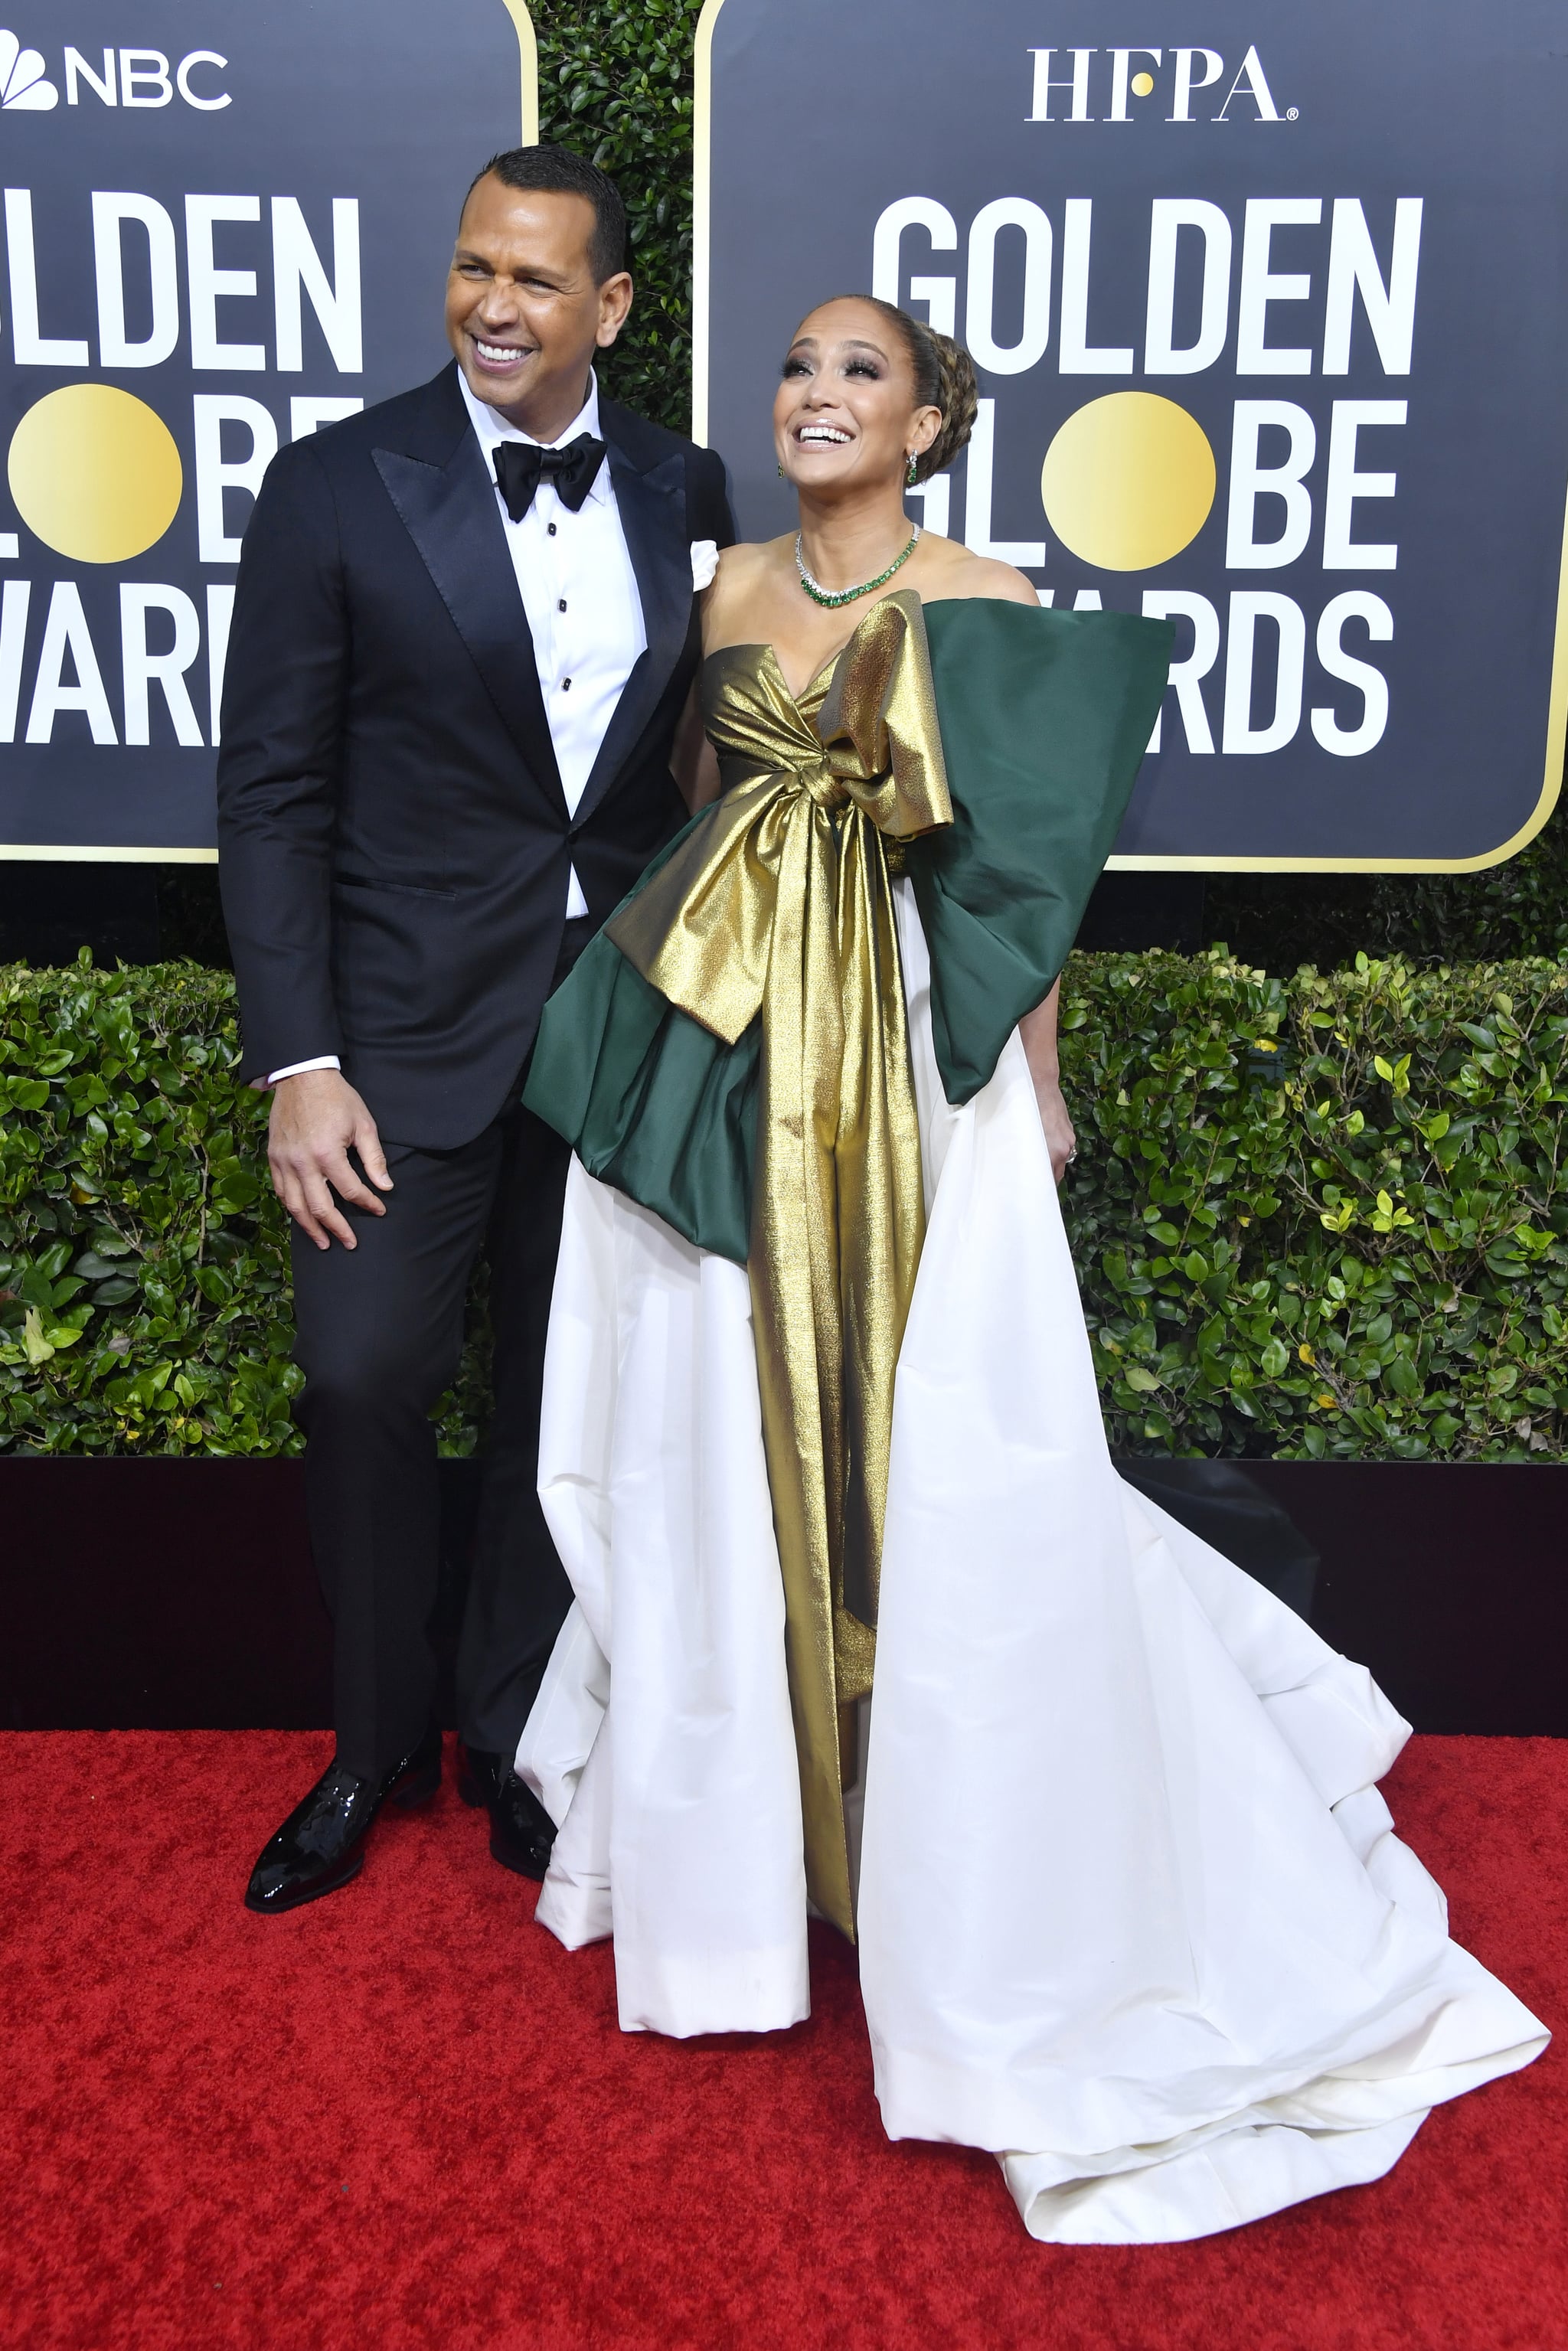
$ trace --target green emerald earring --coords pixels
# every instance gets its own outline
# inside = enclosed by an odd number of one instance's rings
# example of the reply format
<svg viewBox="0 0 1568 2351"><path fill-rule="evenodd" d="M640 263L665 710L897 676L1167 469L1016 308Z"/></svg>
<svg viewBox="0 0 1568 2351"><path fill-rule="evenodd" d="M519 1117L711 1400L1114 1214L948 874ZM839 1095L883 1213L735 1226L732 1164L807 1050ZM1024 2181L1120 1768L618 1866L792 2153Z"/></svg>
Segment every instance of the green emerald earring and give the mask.
<svg viewBox="0 0 1568 2351"><path fill-rule="evenodd" d="M779 479L784 478L784 471L781 462L777 463L776 470Z"/></svg>
<svg viewBox="0 0 1568 2351"><path fill-rule="evenodd" d="M916 486L918 480L918 459L913 452L909 456L906 475L906 486L910 487Z"/></svg>

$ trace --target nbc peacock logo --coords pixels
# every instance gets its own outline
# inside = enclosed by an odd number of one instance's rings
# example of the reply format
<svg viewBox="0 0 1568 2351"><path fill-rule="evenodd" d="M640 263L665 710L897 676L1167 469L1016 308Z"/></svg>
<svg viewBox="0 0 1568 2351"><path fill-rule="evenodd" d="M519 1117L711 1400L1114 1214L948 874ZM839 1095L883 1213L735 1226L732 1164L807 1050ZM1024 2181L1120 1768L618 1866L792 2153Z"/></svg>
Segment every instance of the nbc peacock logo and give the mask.
<svg viewBox="0 0 1568 2351"><path fill-rule="evenodd" d="M53 110L58 102L58 90L45 74L45 58L37 48L24 47L16 35L8 29L0 28L0 111L41 111Z"/></svg>

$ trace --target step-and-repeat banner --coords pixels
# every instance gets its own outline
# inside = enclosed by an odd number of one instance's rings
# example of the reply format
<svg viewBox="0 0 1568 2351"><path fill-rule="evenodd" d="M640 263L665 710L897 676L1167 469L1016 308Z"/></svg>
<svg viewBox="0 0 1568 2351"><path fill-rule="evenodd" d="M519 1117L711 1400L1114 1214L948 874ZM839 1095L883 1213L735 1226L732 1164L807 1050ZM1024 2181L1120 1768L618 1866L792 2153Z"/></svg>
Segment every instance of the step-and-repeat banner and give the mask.
<svg viewBox="0 0 1568 2351"><path fill-rule="evenodd" d="M1113 862L1127 866L1453 867L1490 863L1521 847L1548 814L1562 778L1568 664L1564 564L1568 434L1568 8L1563 0L1317 0L1310 9L1269 0L708 0L698 41L696 429L731 461L747 536L786 529L791 508L775 473L768 416L780 360L800 316L831 294L873 290L962 339L977 364L984 399L967 459L924 494L925 523L1021 568L1056 607L1143 610L1178 624L1170 692Z"/></svg>
<svg viewBox="0 0 1568 2351"><path fill-rule="evenodd" d="M239 544L261 475L278 444L429 377L448 353L442 323L444 282L462 193L489 152L538 134L534 42L523 0L0 0L0 856L212 856L218 700Z"/></svg>

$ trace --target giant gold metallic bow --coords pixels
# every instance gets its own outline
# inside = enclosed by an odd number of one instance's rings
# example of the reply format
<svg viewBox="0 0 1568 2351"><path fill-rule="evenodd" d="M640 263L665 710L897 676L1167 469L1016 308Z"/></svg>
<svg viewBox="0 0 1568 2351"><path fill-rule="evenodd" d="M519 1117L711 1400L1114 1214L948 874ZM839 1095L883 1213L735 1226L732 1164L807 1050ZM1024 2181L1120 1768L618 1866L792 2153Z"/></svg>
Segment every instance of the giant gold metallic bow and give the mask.
<svg viewBox="0 0 1568 2351"><path fill-rule="evenodd" d="M802 1792L809 1892L821 1911L853 1936L842 1810L844 1710L870 1690L895 1370L917 1266L924 1223L920 1152L896 926L884 837L899 842L952 820L919 598L904 591L873 606L834 664L797 699L769 650L750 646L716 653L706 665L709 731L719 749L727 792L609 928L613 943L666 998L730 1044L761 1014L759 1123L749 1262L765 1445L786 1597L786 1643Z"/></svg>

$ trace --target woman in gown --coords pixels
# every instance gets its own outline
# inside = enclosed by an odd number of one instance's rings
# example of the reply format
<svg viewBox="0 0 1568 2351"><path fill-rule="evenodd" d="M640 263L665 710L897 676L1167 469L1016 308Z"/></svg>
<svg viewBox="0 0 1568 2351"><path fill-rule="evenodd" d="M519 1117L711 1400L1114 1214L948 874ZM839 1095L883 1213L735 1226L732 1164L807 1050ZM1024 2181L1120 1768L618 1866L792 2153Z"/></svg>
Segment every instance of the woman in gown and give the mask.
<svg viewBox="0 0 1568 2351"><path fill-rule="evenodd" d="M1531 2061L1547 2036L1514 1997L1448 1938L1442 1895L1394 1831L1376 1786L1408 1732L1363 1669L1118 1478L1108 1454L1055 1182L1074 1144L1056 1081L1054 982L1120 820L1163 691L1170 639L1163 622L1044 611L1020 574L908 526L902 490L956 457L976 410L973 370L955 346L890 307L857 298L813 311L788 352L774 416L779 465L800 494L800 538L727 550L706 595L696 814L548 1007L526 1099L574 1144L547 1362L540 1492L576 1596L517 1760L559 1827L537 1917L570 1947L612 1935L622 2026L675 2034L786 2028L809 2013L808 1909L854 1938L886 2131L992 2149L1031 2233L1061 2241L1160 2241L1204 2235L1389 2168L1434 2105Z"/></svg>

